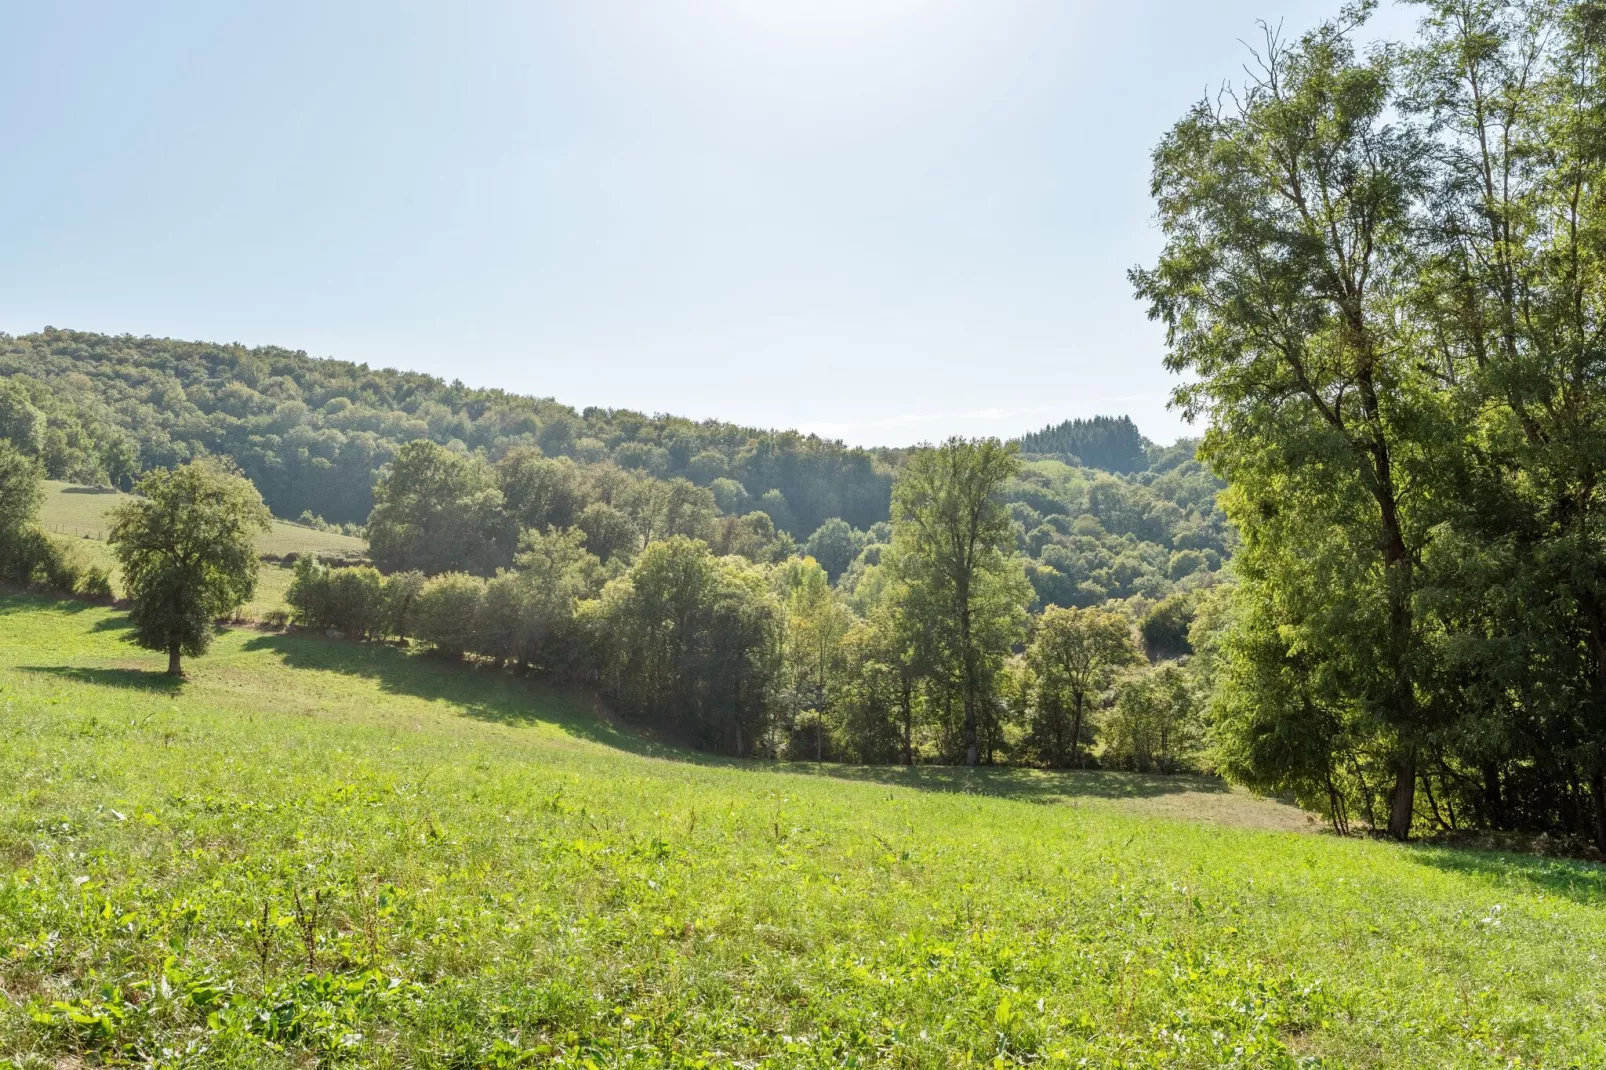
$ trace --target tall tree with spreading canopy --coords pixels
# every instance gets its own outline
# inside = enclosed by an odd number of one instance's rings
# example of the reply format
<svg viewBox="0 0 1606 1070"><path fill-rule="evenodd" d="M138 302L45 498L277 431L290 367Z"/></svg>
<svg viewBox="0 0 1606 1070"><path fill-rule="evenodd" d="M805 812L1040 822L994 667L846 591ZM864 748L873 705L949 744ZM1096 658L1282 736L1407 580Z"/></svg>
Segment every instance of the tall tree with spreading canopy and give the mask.
<svg viewBox="0 0 1606 1070"><path fill-rule="evenodd" d="M257 577L256 537L271 530L270 515L255 487L225 462L205 458L172 470L160 469L147 474L136 487L138 497L113 508L108 539L121 566L124 588L132 604L131 615L137 645L168 653L168 674L182 676L182 656L202 656L210 646L216 619L234 611L254 594Z"/></svg>
<svg viewBox="0 0 1606 1070"><path fill-rule="evenodd" d="M1405 309L1418 275L1415 206L1425 185L1427 146L1411 127L1393 121L1395 54L1385 49L1361 56L1352 38L1375 4L1365 0L1292 43L1270 32L1247 84L1221 99L1198 104L1163 139L1154 156L1153 193L1166 243L1156 267L1131 272L1136 291L1168 330L1168 368L1195 377L1175 394L1185 412L1211 420L1201 451L1233 486L1234 519L1250 540L1308 527L1273 522L1288 513L1341 531L1355 559L1354 588L1331 592L1347 611L1324 615L1320 651L1367 651L1364 657L1343 659L1348 693L1390 742L1393 785L1387 830L1401 840L1411 833L1419 755L1432 720L1422 653L1424 622L1417 608L1423 554L1434 530L1427 474L1446 431L1439 379L1420 366Z"/></svg>
<svg viewBox="0 0 1606 1070"><path fill-rule="evenodd" d="M431 574L459 571L488 575L512 559L515 524L505 515L503 495L493 470L481 457L461 454L428 441L415 441L403 446L374 492L375 505L366 525L372 559L385 572L415 569Z"/></svg>
<svg viewBox="0 0 1606 1070"><path fill-rule="evenodd" d="M955 436L937 447L921 449L912 454L894 486L892 509L895 548L904 572L903 578L921 603L946 616L954 629L955 681L964 705L964 743L966 764L974 766L979 761L978 718L988 668L1002 660L1014 638L1008 623L1022 616L1031 591L1022 567L1014 556L1015 541L1012 520L999 492L1020 469L1017 446L992 439L969 441Z"/></svg>
<svg viewBox="0 0 1606 1070"><path fill-rule="evenodd" d="M1111 686L1117 672L1142 660L1133 638L1131 623L1120 614L1109 610L1050 607L1042 616L1026 659L1037 681L1037 705L1050 760L1053 765L1077 766L1081 741L1092 702Z"/></svg>

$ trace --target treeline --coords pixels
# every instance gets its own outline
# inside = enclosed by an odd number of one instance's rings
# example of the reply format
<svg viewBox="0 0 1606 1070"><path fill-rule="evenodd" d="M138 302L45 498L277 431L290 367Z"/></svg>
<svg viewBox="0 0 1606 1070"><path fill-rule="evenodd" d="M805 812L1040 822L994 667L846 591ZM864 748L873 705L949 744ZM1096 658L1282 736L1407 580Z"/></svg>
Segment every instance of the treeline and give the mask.
<svg viewBox="0 0 1606 1070"><path fill-rule="evenodd" d="M56 537L39 526L38 515L43 498L43 464L37 457L13 448L0 438L0 581L56 592L108 599L111 593L109 578L103 569L85 562L71 541Z"/></svg>
<svg viewBox="0 0 1606 1070"><path fill-rule="evenodd" d="M1296 41L1268 35L1247 84L1195 106L1155 150L1153 189L1167 245L1154 267L1132 272L1137 289L1169 331L1169 365L1191 381L1176 392L1183 408L1210 420L1202 452L1231 485L1224 500L1242 535L1237 584L1193 629L1206 665L1217 755L1228 774L1264 790L1291 791L1343 829L1360 822L1404 838L1414 830L1516 829L1587 835L1606 850L1606 273L1606 23L1596 2L1427 2L1414 39L1361 52L1353 38L1373 6L1362 3Z"/></svg>
<svg viewBox="0 0 1606 1070"><path fill-rule="evenodd" d="M510 564L523 528L579 525L601 558L674 532L702 537L718 551L766 561L805 545L836 579L863 547L886 539L891 486L904 451L860 451L808 436L594 408L580 413L557 403L266 347L255 349L47 329L39 334L0 338L0 437L41 460L50 478L130 487L142 472L206 456L227 457L252 480L276 515L356 533L367 523L385 474L420 460L403 458L409 443L433 443L463 461L449 477L462 477L483 496L453 521L452 548L441 560L410 559L382 525L374 544L384 568L459 568L487 575ZM1192 442L1162 449L1144 441L1127 417L1071 422L1023 440L1029 461L1001 492L1010 505L1034 590L1042 605L1095 606L1109 599L1153 601L1212 582L1231 549L1229 528L1215 503L1220 484L1194 457ZM457 530L472 516L477 531ZM413 533L432 542L433 528Z"/></svg>
<svg viewBox="0 0 1606 1070"><path fill-rule="evenodd" d="M412 443L381 482L369 528L379 566L337 567L302 557L289 592L296 624L359 639L409 638L453 660L472 656L508 671L541 674L598 687L623 714L697 746L732 755L869 762L964 761L1086 765L1102 730L1102 761L1167 772L1197 763L1203 742L1192 680L1173 664L1147 676L1134 617L1112 609L1054 608L1042 615L1018 544L1022 533L1003 491L1023 474L1014 447L957 440L911 453L894 487L890 522L861 533L839 519L821 526L802 553L760 513L748 520L720 516L706 490L684 483L593 486L585 469L566 459L518 453L496 465L428 443ZM1188 595L1175 595L1144 618L1170 622L1150 648L1186 643ZM622 539L588 523L601 505L618 513Z"/></svg>
<svg viewBox="0 0 1606 1070"><path fill-rule="evenodd" d="M495 459L520 447L586 464L604 462L657 478L682 478L730 496L729 512L762 507L780 529L801 539L830 517L839 517L862 529L886 518L895 452L854 449L818 437L598 408L578 412L558 402L445 382L432 376L309 357L295 351L46 329L38 334L0 337L0 436L43 456L50 478L127 487L142 470L174 466L207 454L228 457L253 481L276 516L294 518L306 513L337 524L361 524L374 504L371 490L405 443L422 440Z"/></svg>
<svg viewBox="0 0 1606 1070"><path fill-rule="evenodd" d="M1099 416L1089 419L1072 419L1020 437L1020 446L1025 454L1050 456L1071 463L1118 473L1129 473L1147 468L1154 447L1140 433L1130 417Z"/></svg>

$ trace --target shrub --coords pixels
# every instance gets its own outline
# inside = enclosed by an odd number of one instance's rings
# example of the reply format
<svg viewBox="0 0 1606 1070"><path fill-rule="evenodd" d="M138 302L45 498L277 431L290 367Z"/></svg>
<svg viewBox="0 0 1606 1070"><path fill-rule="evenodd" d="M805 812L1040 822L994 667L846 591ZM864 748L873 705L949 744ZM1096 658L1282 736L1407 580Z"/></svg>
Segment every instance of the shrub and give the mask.
<svg viewBox="0 0 1606 1070"><path fill-rule="evenodd" d="M77 593L89 570L75 545L51 536L37 527L27 526L0 532L0 579L65 593ZM96 570L105 581L104 570ZM106 593L110 593L109 582L105 582Z"/></svg>
<svg viewBox="0 0 1606 1070"><path fill-rule="evenodd" d="M1106 745L1103 755L1106 764L1137 771L1170 773L1196 768L1200 754L1201 736L1197 704L1185 674L1174 665L1167 665L1131 678L1121 686L1115 707L1109 714L1105 727Z"/></svg>
<svg viewBox="0 0 1606 1070"><path fill-rule="evenodd" d="M395 573L384 578L383 585L383 629L386 634L406 638L414 634L416 602L426 583L426 578L422 572L415 570Z"/></svg>
<svg viewBox="0 0 1606 1070"><path fill-rule="evenodd" d="M465 652L476 648L482 608L485 600L486 580L465 573L455 572L441 575L428 581L414 603L414 628L419 638L431 644L444 655L459 660Z"/></svg>
<svg viewBox="0 0 1606 1070"><path fill-rule="evenodd" d="M111 599L113 594L108 571L100 566L89 566L84 569L78 580L76 589L79 594L89 597L105 599Z"/></svg>
<svg viewBox="0 0 1606 1070"><path fill-rule="evenodd" d="M384 583L379 573L370 566L332 568L309 556L303 556L295 563L295 577L287 594L287 601L295 612L295 622L302 627L337 630L351 637L362 639L384 633L385 619Z"/></svg>

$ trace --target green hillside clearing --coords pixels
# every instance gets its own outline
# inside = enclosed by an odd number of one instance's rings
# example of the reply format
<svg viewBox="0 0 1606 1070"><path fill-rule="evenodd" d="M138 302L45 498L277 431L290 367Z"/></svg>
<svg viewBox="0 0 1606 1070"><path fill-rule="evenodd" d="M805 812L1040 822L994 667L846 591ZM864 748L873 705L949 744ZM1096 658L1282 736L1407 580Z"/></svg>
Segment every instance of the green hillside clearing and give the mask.
<svg viewBox="0 0 1606 1070"><path fill-rule="evenodd" d="M111 573L114 590L121 594L116 562L105 540L109 524L105 514L128 496L109 489L84 487L57 481L44 482L45 496L38 523L50 533L72 538L90 563L102 566ZM293 553L314 553L352 557L366 554L366 543L361 539L335 532L327 532L275 519L271 532L258 540L258 553L278 558ZM269 612L283 609L293 571L273 563L265 563L260 573L256 597L240 610L244 619L260 619Z"/></svg>
<svg viewBox="0 0 1606 1070"><path fill-rule="evenodd" d="M0 853L11 863L0 892L0 1055L40 1068L117 1059L168 1066L924 1066L1033 1064L1107 1066L1600 1066L1606 1059L1600 962L1606 951L1606 873L1588 864L1313 836L1301 817L1199 780L1000 771L791 767L696 758L613 727L585 698L382 648L242 630L226 633L182 685L159 676L160 660L126 644L121 614L97 607L11 595L0 599Z"/></svg>

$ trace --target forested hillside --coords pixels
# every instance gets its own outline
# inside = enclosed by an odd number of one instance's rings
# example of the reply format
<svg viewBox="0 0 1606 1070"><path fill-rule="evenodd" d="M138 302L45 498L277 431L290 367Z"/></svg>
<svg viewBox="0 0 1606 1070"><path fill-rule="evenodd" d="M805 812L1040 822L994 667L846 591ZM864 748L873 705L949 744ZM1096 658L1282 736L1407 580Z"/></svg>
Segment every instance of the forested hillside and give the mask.
<svg viewBox="0 0 1606 1070"><path fill-rule="evenodd" d="M667 533L706 534L712 517L729 517L715 545L768 560L806 544L828 520L840 520L854 531L826 530L813 546L835 579L871 543L887 541L891 485L903 451L857 449L813 436L594 407L579 412L556 401L452 384L430 376L325 359L294 351L47 329L37 334L0 337L0 436L40 456L50 478L128 488L138 473L214 453L236 461L278 517L366 525L375 501L373 488L407 442L429 441L492 466L463 469L512 504L495 517L482 517L485 546L444 562L485 572L510 563L519 529L530 526L581 524L605 558L616 541L653 540L655 522ZM1034 589L1043 604L1094 605L1108 598L1164 598L1184 577L1214 572L1228 553L1228 529L1214 502L1219 485L1192 456L1192 444L1160 449L1142 439L1129 418L1064 423L1022 440L1031 461L1006 490ZM648 514L667 506L679 519L651 519ZM527 501L535 493L558 496L538 506Z"/></svg>

